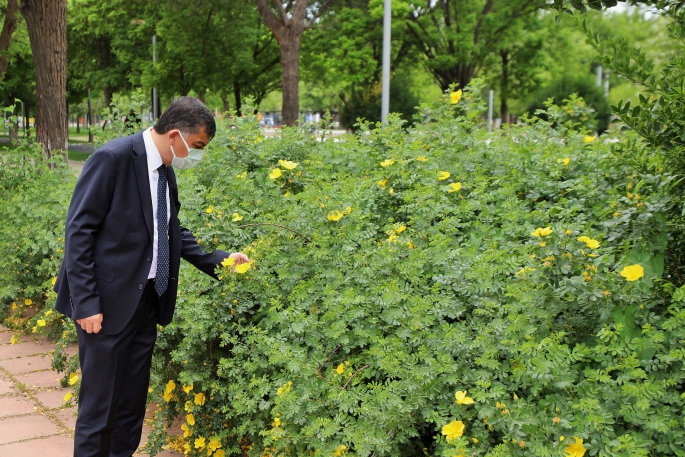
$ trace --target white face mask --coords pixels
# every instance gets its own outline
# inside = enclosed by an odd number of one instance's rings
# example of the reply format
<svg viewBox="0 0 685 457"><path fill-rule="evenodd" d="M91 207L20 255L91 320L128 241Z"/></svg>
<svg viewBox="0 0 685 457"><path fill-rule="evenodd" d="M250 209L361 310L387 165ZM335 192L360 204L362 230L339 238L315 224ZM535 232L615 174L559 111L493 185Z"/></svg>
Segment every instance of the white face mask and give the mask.
<svg viewBox="0 0 685 457"><path fill-rule="evenodd" d="M180 169L187 169L191 168L196 165L200 162L204 155L204 150L189 147L181 132L179 130L179 135L181 139L186 147L188 151L188 155L184 158L180 158L176 156L172 145L170 145L173 157L172 159L171 166Z"/></svg>

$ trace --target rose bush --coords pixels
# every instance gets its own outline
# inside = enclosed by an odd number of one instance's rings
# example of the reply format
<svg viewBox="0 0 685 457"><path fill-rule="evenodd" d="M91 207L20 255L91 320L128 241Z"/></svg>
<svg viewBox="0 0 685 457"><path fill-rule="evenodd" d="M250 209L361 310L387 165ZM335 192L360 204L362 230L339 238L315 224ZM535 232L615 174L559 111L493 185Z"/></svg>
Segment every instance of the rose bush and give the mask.
<svg viewBox="0 0 685 457"><path fill-rule="evenodd" d="M243 250L253 261L241 270L222 264L219 283L188 266L182 268L175 320L159 332L150 399L159 405L148 450L152 455L168 444L190 456L266 455L455 456L576 455L682 455L684 433L682 388L685 333L685 291L679 278L663 277L669 238L666 215L672 204L668 197L673 178L636 171L612 152L611 143L597 141L562 118L568 106L548 108L548 120L533 119L488 135L479 123L482 105L478 88L465 90L455 103L448 94L440 106L423 108L414 128L405 131L397 117L380 129L363 123L355 136L320 139L303 130L284 129L280 138L263 137L253 116L238 118L234 128L220 127L201 165L178 175L183 204L181 218L208 249ZM167 437L165 429L179 420L182 435Z"/></svg>

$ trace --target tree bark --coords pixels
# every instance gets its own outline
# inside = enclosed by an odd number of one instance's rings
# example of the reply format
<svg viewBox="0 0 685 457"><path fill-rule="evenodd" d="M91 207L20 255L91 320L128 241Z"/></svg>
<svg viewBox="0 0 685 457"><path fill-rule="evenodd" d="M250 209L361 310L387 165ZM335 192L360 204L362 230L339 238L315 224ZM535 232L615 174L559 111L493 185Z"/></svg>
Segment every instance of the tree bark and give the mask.
<svg viewBox="0 0 685 457"><path fill-rule="evenodd" d="M286 33L284 34L287 38L279 41L281 53L282 77L282 86L283 98L282 105L283 123L288 126L295 125L299 117L299 57L301 33L297 34L286 28Z"/></svg>
<svg viewBox="0 0 685 457"><path fill-rule="evenodd" d="M501 51L502 68L501 91L501 105L500 109L501 113L501 124L508 123L508 106L509 84L509 65L510 59L507 50Z"/></svg>
<svg viewBox="0 0 685 457"><path fill-rule="evenodd" d="M7 8L2 30L0 33L0 82L1 84L8 66L8 58L7 53L12 35L16 27L17 20L16 17L19 7L16 0L8 0Z"/></svg>
<svg viewBox="0 0 685 457"><path fill-rule="evenodd" d="M36 141L42 144L45 155L49 158L53 156L53 151L68 151L68 141L66 91L66 59L67 53L66 0L23 0L20 9L26 21L33 57L36 75Z"/></svg>
<svg viewBox="0 0 685 457"><path fill-rule="evenodd" d="M279 18L268 5L266 0L256 0L257 6L264 23L271 31L277 40L281 53L283 101L282 106L282 115L283 125L294 126L299 117L299 58L301 35L318 18L331 2L331 0L327 0L320 5L315 16L306 22L308 0L296 0L289 16L284 4L277 0L273 2L279 14ZM293 1L287 4L292 5Z"/></svg>

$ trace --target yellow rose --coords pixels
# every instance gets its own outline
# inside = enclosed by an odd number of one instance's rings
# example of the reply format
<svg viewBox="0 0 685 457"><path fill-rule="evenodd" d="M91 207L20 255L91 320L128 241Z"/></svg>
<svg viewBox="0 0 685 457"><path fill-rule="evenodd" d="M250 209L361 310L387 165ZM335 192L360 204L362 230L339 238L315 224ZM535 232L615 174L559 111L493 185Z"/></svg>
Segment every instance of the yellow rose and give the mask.
<svg viewBox="0 0 685 457"><path fill-rule="evenodd" d="M644 276L644 268L639 264L635 264L633 265L624 267L624 268L620 273L621 276L625 277L627 281L635 281L640 278Z"/></svg>
<svg viewBox="0 0 685 457"><path fill-rule="evenodd" d="M462 96L462 90L458 90L450 94L450 99L452 104L457 104L460 100Z"/></svg>
<svg viewBox="0 0 685 457"><path fill-rule="evenodd" d="M298 163L293 162L291 161L283 160L279 160L279 165L288 170L292 170L298 166Z"/></svg>
<svg viewBox="0 0 685 457"><path fill-rule="evenodd" d="M442 434L445 435L447 440L450 441L454 439L463 435L464 429L465 427L462 421L456 421L456 420L447 425L443 426L442 430Z"/></svg>
<svg viewBox="0 0 685 457"><path fill-rule="evenodd" d="M272 179L276 179L282 176L282 173L280 169L278 168L276 168L272 170L273 171L269 174L269 178Z"/></svg>
<svg viewBox="0 0 685 457"><path fill-rule="evenodd" d="M438 174L438 180L444 180L448 179L451 175L449 172L445 171L440 171Z"/></svg>

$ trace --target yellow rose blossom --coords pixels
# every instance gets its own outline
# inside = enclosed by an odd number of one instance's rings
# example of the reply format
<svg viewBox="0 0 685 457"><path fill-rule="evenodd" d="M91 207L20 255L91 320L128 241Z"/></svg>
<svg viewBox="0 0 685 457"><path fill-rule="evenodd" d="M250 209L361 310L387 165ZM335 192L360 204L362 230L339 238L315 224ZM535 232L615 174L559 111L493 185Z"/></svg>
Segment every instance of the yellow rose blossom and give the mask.
<svg viewBox="0 0 685 457"><path fill-rule="evenodd" d="M172 397L173 399L173 394L170 392L165 392L163 395L163 399L167 402L171 401Z"/></svg>
<svg viewBox="0 0 685 457"><path fill-rule="evenodd" d="M419 156L414 159L417 161L426 162L429 160L424 156Z"/></svg>
<svg viewBox="0 0 685 457"><path fill-rule="evenodd" d="M283 160L279 160L279 165L288 170L292 170L298 166L298 163L293 162L291 161Z"/></svg>
<svg viewBox="0 0 685 457"><path fill-rule="evenodd" d="M214 451L215 451L221 447L221 443L220 442L217 438L212 438L208 444L207 446L209 450Z"/></svg>
<svg viewBox="0 0 685 457"><path fill-rule="evenodd" d="M462 436L464 431L465 426L462 421L456 421L456 420L447 425L443 426L441 433L446 436L447 442L457 438Z"/></svg>
<svg viewBox="0 0 685 457"><path fill-rule="evenodd" d="M176 385L174 381L173 380L169 380L166 386L165 391L166 392L171 392L175 389Z"/></svg>
<svg viewBox="0 0 685 457"><path fill-rule="evenodd" d="M184 431L183 436L185 438L192 436L192 432L186 424L185 423L181 425L181 429Z"/></svg>
<svg viewBox="0 0 685 457"><path fill-rule="evenodd" d="M41 327L46 326L46 321L42 319L39 319L37 322L37 326Z"/></svg>
<svg viewBox="0 0 685 457"><path fill-rule="evenodd" d="M383 167L388 167L394 164L394 160L392 159L387 159L379 164Z"/></svg>
<svg viewBox="0 0 685 457"><path fill-rule="evenodd" d="M400 225L395 231L398 235L399 234L406 230L406 225L402 224L404 225Z"/></svg>
<svg viewBox="0 0 685 457"><path fill-rule="evenodd" d="M462 183L460 182L456 182L458 183L452 183L448 185L448 192L450 192L450 193L459 191L462 187Z"/></svg>
<svg viewBox="0 0 685 457"><path fill-rule="evenodd" d="M570 235L573 234L573 231L569 229L568 228L565 232L566 235Z"/></svg>
<svg viewBox="0 0 685 457"><path fill-rule="evenodd" d="M190 425L192 426L196 424L195 419L193 414L187 414L186 417L186 422Z"/></svg>
<svg viewBox="0 0 685 457"><path fill-rule="evenodd" d="M225 451L221 449L219 449L214 453L214 457L225 457Z"/></svg>
<svg viewBox="0 0 685 457"><path fill-rule="evenodd" d="M457 104L460 100L462 96L462 90L458 90L450 94L450 100L452 104Z"/></svg>
<svg viewBox="0 0 685 457"><path fill-rule="evenodd" d="M281 423L281 421L279 417L276 417L273 422L272 425L277 428L280 427Z"/></svg>
<svg viewBox="0 0 685 457"><path fill-rule="evenodd" d="M191 385L185 385L182 387L183 391L187 394L193 389L193 384L189 384Z"/></svg>
<svg viewBox="0 0 685 457"><path fill-rule="evenodd" d="M387 180L386 178L385 180L381 180L376 183L384 189L386 188Z"/></svg>
<svg viewBox="0 0 685 457"><path fill-rule="evenodd" d="M343 374L345 370L345 366L344 363L341 363L336 369L335 371L339 374L341 375Z"/></svg>
<svg viewBox="0 0 685 457"><path fill-rule="evenodd" d="M620 274L621 276L625 277L627 281L635 281L640 278L644 276L644 268L639 264L635 264L628 266L624 267Z"/></svg>
<svg viewBox="0 0 685 457"><path fill-rule="evenodd" d="M583 439L574 437L575 441L572 445L570 442L564 452L569 457L583 457L586 452L586 450L583 444Z"/></svg>
<svg viewBox="0 0 685 457"><path fill-rule="evenodd" d="M345 215L349 215L352 211L352 207L351 206L347 206L343 212Z"/></svg>
<svg viewBox="0 0 685 457"><path fill-rule="evenodd" d="M243 179L245 179L247 176L247 171L244 172L236 176L237 177Z"/></svg>
<svg viewBox="0 0 685 457"><path fill-rule="evenodd" d="M564 166L566 166L570 163L570 159L571 158L567 157L563 159L562 158L562 162Z"/></svg>
<svg viewBox="0 0 685 457"><path fill-rule="evenodd" d="M478 443L478 439L474 437L473 439L472 437L472 441L475 445L476 444Z"/></svg>
<svg viewBox="0 0 685 457"><path fill-rule="evenodd" d="M231 257L226 257L221 263L222 266L225 267L229 267L235 264L235 258Z"/></svg>
<svg viewBox="0 0 685 457"><path fill-rule="evenodd" d="M69 401L72 397L73 396L71 392L68 392L63 398L63 399L65 403Z"/></svg>
<svg viewBox="0 0 685 457"><path fill-rule="evenodd" d="M596 136L584 136L583 141L585 143L590 143L594 141L598 137Z"/></svg>
<svg viewBox="0 0 685 457"><path fill-rule="evenodd" d="M77 374L75 373L71 373L70 378L69 376L68 384L71 386L75 385L78 381L79 378Z"/></svg>
<svg viewBox="0 0 685 457"><path fill-rule="evenodd" d="M448 179L451 175L449 172L445 171L440 171L438 174L438 180L444 180Z"/></svg>
<svg viewBox="0 0 685 457"><path fill-rule="evenodd" d="M334 452L334 457L338 457L342 455L347 448L345 445L340 445Z"/></svg>
<svg viewBox="0 0 685 457"><path fill-rule="evenodd" d="M205 439L204 437L200 437L194 440L194 447L197 449L201 449L205 447Z"/></svg>
<svg viewBox="0 0 685 457"><path fill-rule="evenodd" d="M282 171L278 168L276 168L272 170L273 171L269 174L269 178L272 179L276 179L282 176Z"/></svg>
<svg viewBox="0 0 685 457"><path fill-rule="evenodd" d="M57 279L55 276L53 279L52 277L51 283L54 287L55 284Z"/></svg>
<svg viewBox="0 0 685 457"><path fill-rule="evenodd" d="M530 234L535 237L542 237L550 235L553 231L550 227L542 228L538 227L535 231L531 232Z"/></svg>
<svg viewBox="0 0 685 457"><path fill-rule="evenodd" d="M185 443L183 446L185 456L189 454L191 450L191 446L190 443Z"/></svg>
<svg viewBox="0 0 685 457"><path fill-rule="evenodd" d="M455 393L456 403L459 404L473 404L474 402L473 398L469 397L466 396L467 391L458 391Z"/></svg>
<svg viewBox="0 0 685 457"><path fill-rule="evenodd" d="M206 400L204 393L199 393L194 395L194 403L200 406L203 406Z"/></svg>
<svg viewBox="0 0 685 457"><path fill-rule="evenodd" d="M327 215L327 219L330 221L336 221L340 220L343 216L343 213L337 210L333 211L332 211Z"/></svg>
<svg viewBox="0 0 685 457"><path fill-rule="evenodd" d="M24 299L24 301L25 305L29 306L33 304L32 300L30 299Z"/></svg>
<svg viewBox="0 0 685 457"><path fill-rule="evenodd" d="M244 218L236 212L232 214L232 221L235 222L242 220Z"/></svg>
<svg viewBox="0 0 685 457"><path fill-rule="evenodd" d="M214 208L215 207L211 206L207 208L206 211L207 214L211 214L214 210Z"/></svg>
<svg viewBox="0 0 685 457"><path fill-rule="evenodd" d="M236 266L234 269L236 273L240 274L244 274L245 273L250 269L251 265L252 262L247 262Z"/></svg>

